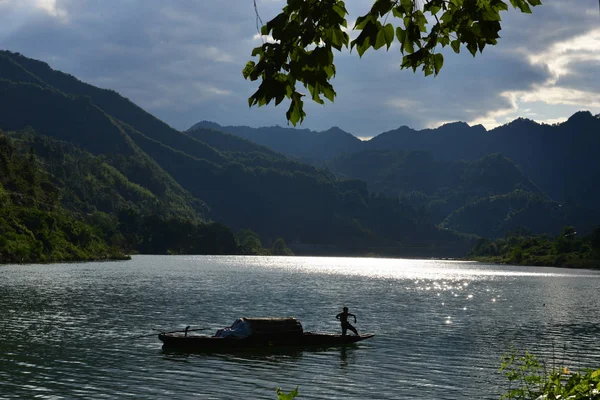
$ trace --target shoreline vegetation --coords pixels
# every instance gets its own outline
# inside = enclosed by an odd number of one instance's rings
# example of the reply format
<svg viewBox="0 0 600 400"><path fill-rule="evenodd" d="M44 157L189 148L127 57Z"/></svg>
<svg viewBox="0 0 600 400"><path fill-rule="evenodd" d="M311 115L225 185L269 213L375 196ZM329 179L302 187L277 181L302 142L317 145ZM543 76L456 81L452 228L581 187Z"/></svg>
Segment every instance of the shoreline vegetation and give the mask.
<svg viewBox="0 0 600 400"><path fill-rule="evenodd" d="M466 260L491 263L531 266L590 269L600 270L600 226L590 234L580 237L572 226L563 227L561 234L554 238L547 235L532 235L525 231L517 231L506 235L502 238L492 241L485 239L480 239L470 253Z"/></svg>

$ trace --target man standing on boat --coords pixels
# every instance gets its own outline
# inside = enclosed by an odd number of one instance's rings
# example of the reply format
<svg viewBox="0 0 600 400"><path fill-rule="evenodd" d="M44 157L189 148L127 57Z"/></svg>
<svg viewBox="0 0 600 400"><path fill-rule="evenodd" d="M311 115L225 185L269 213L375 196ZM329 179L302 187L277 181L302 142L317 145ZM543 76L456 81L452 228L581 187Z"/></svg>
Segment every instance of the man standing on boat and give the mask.
<svg viewBox="0 0 600 400"><path fill-rule="evenodd" d="M348 312L348 307L343 307L343 312L336 315L336 319L339 319L341 323L342 331L342 336L346 335L346 332L348 329L353 332L358 336L359 336L358 332L357 331L348 321L348 317L350 316L354 317L354 321L356 324L357 320L355 315Z"/></svg>

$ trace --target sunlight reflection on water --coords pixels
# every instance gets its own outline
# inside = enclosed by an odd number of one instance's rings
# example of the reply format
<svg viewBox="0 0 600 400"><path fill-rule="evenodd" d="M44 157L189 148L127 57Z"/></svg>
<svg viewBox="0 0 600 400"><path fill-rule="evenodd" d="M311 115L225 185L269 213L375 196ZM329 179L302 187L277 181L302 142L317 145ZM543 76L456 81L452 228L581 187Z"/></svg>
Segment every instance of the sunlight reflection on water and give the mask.
<svg viewBox="0 0 600 400"><path fill-rule="evenodd" d="M265 268L310 273L353 275L376 278L409 279L440 280L457 280L466 279L471 280L486 279L490 277L525 277L529 276L548 277L573 277L582 278L599 276L598 272L579 270L567 273L562 269L557 269L549 267L538 267L534 270L530 267L509 266L505 265L501 266L459 260L395 259L331 257L228 257L231 264L242 264L246 267Z"/></svg>

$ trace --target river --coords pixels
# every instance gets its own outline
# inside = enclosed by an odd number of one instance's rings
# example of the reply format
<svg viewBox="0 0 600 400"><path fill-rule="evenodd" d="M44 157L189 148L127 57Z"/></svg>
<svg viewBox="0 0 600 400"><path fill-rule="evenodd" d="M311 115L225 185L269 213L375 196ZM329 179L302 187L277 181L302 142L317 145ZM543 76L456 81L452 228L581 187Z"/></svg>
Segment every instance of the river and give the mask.
<svg viewBox="0 0 600 400"><path fill-rule="evenodd" d="M511 348L528 349L549 365L565 365L571 369L600 368L600 271L501 266L459 261L314 257L134 256L131 261L98 263L0 266L0 398L85 399L129 398L142 399L276 399L276 387L289 391L299 385L300 399L496 399L508 389L508 382L498 371L500 357ZM335 316L345 304L358 317L357 330L377 335L353 348L298 352L293 354L189 355L164 352L156 336L135 337L152 333L154 329L176 329L190 325L213 332L242 316L296 316L307 331L339 332L340 328Z"/></svg>

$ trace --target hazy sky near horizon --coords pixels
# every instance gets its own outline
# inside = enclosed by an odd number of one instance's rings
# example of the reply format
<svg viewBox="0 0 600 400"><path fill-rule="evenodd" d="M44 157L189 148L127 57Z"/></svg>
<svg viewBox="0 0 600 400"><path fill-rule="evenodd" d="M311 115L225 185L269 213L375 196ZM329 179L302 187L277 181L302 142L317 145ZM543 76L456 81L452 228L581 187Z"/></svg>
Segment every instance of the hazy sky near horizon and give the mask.
<svg viewBox="0 0 600 400"><path fill-rule="evenodd" d="M243 80L241 72L254 47L260 44L252 0L211 1L205 0L0 0L0 47L49 63L53 67L94 85L115 90L178 129L186 129L198 121L207 120L224 125L270 126L286 124L285 113L287 105L248 108L247 98L256 90L258 83ZM465 49L458 55L446 48L444 67L438 77L424 77L422 73L399 69L401 55L396 44L388 51L368 51L361 60L355 52L336 53L337 75L333 82L338 95L335 103L322 106L305 100L307 118L301 127L322 131L335 125L359 137L368 137L405 125L420 129L458 120L491 128L521 117L549 123L562 121L581 109L600 114L600 17L598 0L546 0L529 15L511 11L503 13L503 28L498 46L488 47L474 58ZM264 22L276 15L285 4L285 0L257 0L258 8ZM368 10L374 0L348 0L349 24Z"/></svg>

